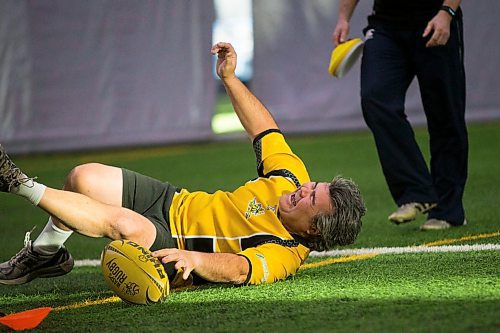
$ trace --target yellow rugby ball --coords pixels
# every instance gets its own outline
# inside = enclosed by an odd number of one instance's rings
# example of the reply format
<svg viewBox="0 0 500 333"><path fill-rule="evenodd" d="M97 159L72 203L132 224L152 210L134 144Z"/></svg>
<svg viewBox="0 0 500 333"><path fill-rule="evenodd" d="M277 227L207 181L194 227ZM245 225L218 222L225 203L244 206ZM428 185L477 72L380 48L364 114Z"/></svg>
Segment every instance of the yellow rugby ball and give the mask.
<svg viewBox="0 0 500 333"><path fill-rule="evenodd" d="M163 265L157 258L152 256L149 250L129 240L115 240L108 244L101 253L101 268L106 282L110 288L118 296L126 302L134 304L152 304L161 302L169 295L169 282L168 277Z"/></svg>

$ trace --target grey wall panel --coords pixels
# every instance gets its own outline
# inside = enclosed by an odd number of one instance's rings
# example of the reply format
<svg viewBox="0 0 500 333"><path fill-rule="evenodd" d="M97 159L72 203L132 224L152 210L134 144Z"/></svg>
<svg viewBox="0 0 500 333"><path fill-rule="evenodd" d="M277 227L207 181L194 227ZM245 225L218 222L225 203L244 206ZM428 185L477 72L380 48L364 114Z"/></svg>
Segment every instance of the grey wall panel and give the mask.
<svg viewBox="0 0 500 333"><path fill-rule="evenodd" d="M145 145L206 139L212 137L211 118L215 101L216 87L212 77L211 28L214 16L213 3L201 0L193 1L173 0L165 1L99 0L81 1L53 0L49 1L12 1L2 2L2 26L0 33L4 50L0 56L0 67L10 74L0 78L0 90L4 92L0 98L0 139L10 152L55 151L130 145Z"/></svg>

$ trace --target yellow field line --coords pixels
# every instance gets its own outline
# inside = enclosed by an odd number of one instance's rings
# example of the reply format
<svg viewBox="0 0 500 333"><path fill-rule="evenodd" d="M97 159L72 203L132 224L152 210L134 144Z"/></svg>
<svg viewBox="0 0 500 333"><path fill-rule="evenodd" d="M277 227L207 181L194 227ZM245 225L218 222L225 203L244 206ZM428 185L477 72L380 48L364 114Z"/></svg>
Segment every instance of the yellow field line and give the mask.
<svg viewBox="0 0 500 333"><path fill-rule="evenodd" d="M302 265L299 269L309 269L332 264L337 263L346 262L365 259L371 258L378 255L378 253L369 253L371 254L354 255L337 258L333 258L317 262Z"/></svg>
<svg viewBox="0 0 500 333"><path fill-rule="evenodd" d="M65 306L60 306L53 309L55 311L61 311L73 309L76 309L88 306L99 305L115 302L121 301L119 297L115 296L110 296L112 297L98 299L94 300L88 300L81 302L76 303Z"/></svg>
<svg viewBox="0 0 500 333"><path fill-rule="evenodd" d="M454 243L464 241L476 240L478 239L495 237L500 236L500 231L498 232L483 234L475 235L460 237L462 238L450 239L446 239L438 241L428 243L424 243L423 246L435 246Z"/></svg>

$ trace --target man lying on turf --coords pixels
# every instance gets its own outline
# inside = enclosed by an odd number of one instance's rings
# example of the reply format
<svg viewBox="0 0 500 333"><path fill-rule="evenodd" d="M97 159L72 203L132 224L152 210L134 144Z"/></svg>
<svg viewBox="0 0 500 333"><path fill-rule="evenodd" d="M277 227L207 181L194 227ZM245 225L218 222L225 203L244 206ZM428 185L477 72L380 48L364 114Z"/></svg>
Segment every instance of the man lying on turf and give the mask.
<svg viewBox="0 0 500 333"><path fill-rule="evenodd" d="M252 284L269 283L283 279L296 272L311 250L321 251L354 242L361 228L361 218L366 211L358 187L349 179L337 177L331 182L311 182L303 162L291 151L277 125L269 112L235 75L237 56L230 43L216 43L210 52L218 56L216 70L223 83L241 123L252 140L257 160L258 178L247 182L232 192L218 191L214 193L191 192L125 169L93 163L78 166L69 173L63 191L47 187L25 175L10 159L0 145L0 190L22 196L47 212L50 216L48 223L35 241L31 242L28 235L24 248L8 261L0 264L0 284L22 284L38 277L52 277L68 273L73 268L73 259L63 245L73 231L89 237L106 237L112 239L128 239L151 249L166 265L171 280L178 270L185 281L191 276L201 281Z"/></svg>

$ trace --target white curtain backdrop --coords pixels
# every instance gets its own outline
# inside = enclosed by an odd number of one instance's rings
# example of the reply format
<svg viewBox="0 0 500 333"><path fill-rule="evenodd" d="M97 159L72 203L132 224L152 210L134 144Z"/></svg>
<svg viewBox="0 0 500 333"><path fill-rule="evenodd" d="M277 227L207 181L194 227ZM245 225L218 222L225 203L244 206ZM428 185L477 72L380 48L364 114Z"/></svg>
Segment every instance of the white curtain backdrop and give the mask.
<svg viewBox="0 0 500 333"><path fill-rule="evenodd" d="M212 78L211 31L214 15L213 2L202 0L137 1L133 0L49 0L43 1L5 0L0 2L0 141L12 153L82 149L130 145L146 145L212 138L211 121L216 93L216 83Z"/></svg>
<svg viewBox="0 0 500 333"><path fill-rule="evenodd" d="M210 124L216 97L216 82L213 78L213 58L209 55L214 17L213 1L204 0L84 0L1 0L0 5L0 142L12 153L21 153L161 144L214 139ZM366 128L361 114L359 92L359 62L347 76L339 80L330 76L327 71L332 44L330 38L336 22L338 0L253 0L254 31L254 64L251 88L273 113L284 131L302 133ZM500 36L496 28L497 15L500 11L500 0L463 1L467 84L467 121L485 121L500 118ZM408 94L406 103L410 121L417 125L425 122L417 86L415 81ZM351 24L351 37L360 36L372 4L372 0L364 0L359 3Z"/></svg>

